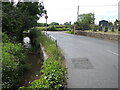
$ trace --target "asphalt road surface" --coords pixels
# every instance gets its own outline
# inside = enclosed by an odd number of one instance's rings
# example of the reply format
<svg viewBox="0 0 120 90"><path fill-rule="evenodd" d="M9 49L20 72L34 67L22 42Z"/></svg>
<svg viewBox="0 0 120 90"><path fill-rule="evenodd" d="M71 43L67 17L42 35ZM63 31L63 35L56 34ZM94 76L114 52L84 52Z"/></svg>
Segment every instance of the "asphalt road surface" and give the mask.
<svg viewBox="0 0 120 90"><path fill-rule="evenodd" d="M61 48L66 59L65 62L67 68L68 75L67 73L68 78L67 82L68 84L67 88L117 88L118 86L118 55L119 57L118 50L118 44L116 41L112 41L95 38L88 37L84 36L68 34L61 32L47 32L51 35L57 39L60 47Z"/></svg>

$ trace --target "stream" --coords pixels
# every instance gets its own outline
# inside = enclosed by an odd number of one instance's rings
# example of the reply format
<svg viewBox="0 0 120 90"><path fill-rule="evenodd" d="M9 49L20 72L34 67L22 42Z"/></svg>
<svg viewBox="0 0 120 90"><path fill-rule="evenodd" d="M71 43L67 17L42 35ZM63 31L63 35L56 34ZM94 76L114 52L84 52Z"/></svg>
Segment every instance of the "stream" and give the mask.
<svg viewBox="0 0 120 90"><path fill-rule="evenodd" d="M40 59L40 54L29 51L29 48L31 48L30 39L29 37L25 37L23 40L24 46L28 53L27 54L28 63L32 65L31 66L30 70L29 70L24 73L22 83L21 82L20 86L30 86L30 83L35 80L40 78L40 74L41 64L42 61Z"/></svg>

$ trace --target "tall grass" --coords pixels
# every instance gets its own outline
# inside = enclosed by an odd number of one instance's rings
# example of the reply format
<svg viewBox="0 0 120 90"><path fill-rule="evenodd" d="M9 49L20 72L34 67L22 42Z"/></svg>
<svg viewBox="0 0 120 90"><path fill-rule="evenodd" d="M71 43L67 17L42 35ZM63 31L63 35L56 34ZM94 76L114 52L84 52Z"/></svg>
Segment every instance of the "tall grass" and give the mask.
<svg viewBox="0 0 120 90"><path fill-rule="evenodd" d="M33 28L34 32L38 32L37 33L36 35L38 36L35 36L36 41L42 44L43 47L44 45L45 51L49 57L48 59L43 62L42 69L40 72L42 74L40 78L41 79L38 79L32 82L30 87L20 87L19 90L24 89L32 88L33 89L46 89L46 88L50 90L58 90L58 89L63 87L65 86L66 78L65 79L66 70L63 66L61 62L62 58L62 55L60 49L58 49L58 60L56 60L56 46L55 42L54 42L48 38L43 34L42 34L40 30L34 30Z"/></svg>

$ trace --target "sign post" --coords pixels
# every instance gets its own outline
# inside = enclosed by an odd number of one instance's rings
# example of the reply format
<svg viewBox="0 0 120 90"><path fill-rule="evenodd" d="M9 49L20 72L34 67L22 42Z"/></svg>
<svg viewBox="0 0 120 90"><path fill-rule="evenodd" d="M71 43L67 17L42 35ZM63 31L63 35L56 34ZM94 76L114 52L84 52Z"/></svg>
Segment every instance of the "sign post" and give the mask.
<svg viewBox="0 0 120 90"><path fill-rule="evenodd" d="M46 35L47 33L47 20L48 18L47 13L45 17L46 21Z"/></svg>

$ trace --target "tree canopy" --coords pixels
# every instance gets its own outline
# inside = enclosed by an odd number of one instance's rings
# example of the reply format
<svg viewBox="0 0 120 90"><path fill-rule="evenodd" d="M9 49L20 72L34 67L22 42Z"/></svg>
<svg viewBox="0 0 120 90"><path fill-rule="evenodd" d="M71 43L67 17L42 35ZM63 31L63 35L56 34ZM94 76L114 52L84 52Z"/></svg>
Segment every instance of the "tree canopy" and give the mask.
<svg viewBox="0 0 120 90"><path fill-rule="evenodd" d="M48 25L58 25L60 24L56 22L52 22Z"/></svg>
<svg viewBox="0 0 120 90"><path fill-rule="evenodd" d="M17 41L21 42L22 38L22 34L24 30L27 30L37 25L37 21L42 15L43 14L45 13L44 7L41 3L35 2L18 2L18 3L15 7L14 3L6 2L2 2L2 9L3 7L2 14L2 28L3 32L4 32L8 35L14 37L16 40Z"/></svg>
<svg viewBox="0 0 120 90"><path fill-rule="evenodd" d="M77 24L79 28L83 30L87 30L90 29L91 24L94 24L94 19L95 21L94 14L90 13L86 14L80 14L78 17L78 21L74 23Z"/></svg>

